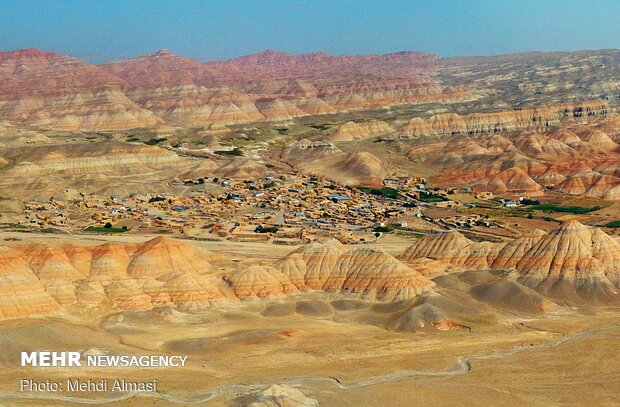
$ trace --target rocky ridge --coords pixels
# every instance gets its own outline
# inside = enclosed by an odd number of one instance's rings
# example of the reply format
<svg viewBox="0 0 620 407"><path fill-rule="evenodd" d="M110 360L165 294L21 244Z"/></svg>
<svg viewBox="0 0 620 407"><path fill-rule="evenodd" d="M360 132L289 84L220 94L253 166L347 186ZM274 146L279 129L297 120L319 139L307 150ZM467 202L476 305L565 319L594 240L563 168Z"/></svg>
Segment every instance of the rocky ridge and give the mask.
<svg viewBox="0 0 620 407"><path fill-rule="evenodd" d="M386 122L377 120L369 120L371 121L359 122L348 122L339 126L326 137L327 140L332 141L338 141L359 140L392 133L393 130Z"/></svg>
<svg viewBox="0 0 620 407"><path fill-rule="evenodd" d="M333 144L326 142L314 142L304 139L293 144L282 153L282 158L286 161L291 163L297 168L306 173L318 175L344 184L376 187L381 185L386 172L381 161L371 153L363 152L345 153Z"/></svg>
<svg viewBox="0 0 620 407"><path fill-rule="evenodd" d="M162 50L154 54L93 66L79 59L33 49L0 53L0 120L7 120L16 124L63 131L88 130L113 130L152 127L163 122L202 123L214 122L227 124L280 119L389 105L395 103L413 103L426 100L443 100L461 97L462 91L441 86L424 74L426 64L437 59L434 55L412 52L390 54L335 57L322 53L296 55L269 51L226 61L203 63Z"/></svg>
<svg viewBox="0 0 620 407"><path fill-rule="evenodd" d="M436 114L427 119L416 117L408 121L396 134L401 137L414 137L444 135L469 134L470 135L486 133L495 134L518 130L544 130L550 126L559 125L562 120L594 116L603 117L612 111L606 101L587 101L585 102L542 106L542 107L519 110L504 111L493 113L475 113L461 116L455 113L442 113Z"/></svg>
<svg viewBox="0 0 620 407"><path fill-rule="evenodd" d="M557 229L547 233L536 230L505 244L472 242L456 231L433 232L409 248L401 258L406 261L422 258L434 259L466 269L485 269L500 270L512 273L517 281L546 295L568 301L582 301L598 303L614 303L620 300L620 244L614 239L598 228L586 226L576 221L568 221Z"/></svg>
<svg viewBox="0 0 620 407"><path fill-rule="evenodd" d="M422 324L446 328L459 323L441 315L457 308L454 288L469 284L468 297L458 294L462 301L482 301L500 308L521 309L532 312L554 310L561 304L614 304L620 301L620 243L596 228L571 221L551 232L533 231L507 243L474 242L453 231L431 233L413 245L398 259L380 250L366 247L348 248L334 240L301 246L272 265L245 265L226 272L218 267L221 257L188 244L162 237L138 244L107 243L99 246L78 246L43 244L22 244L0 248L0 318L6 319L46 313L62 309L121 310L146 310L168 305L187 311L198 311L218 304L278 297L313 291L360 298L373 302L391 303L413 301L412 313L398 324Z"/></svg>
<svg viewBox="0 0 620 407"><path fill-rule="evenodd" d="M81 129L101 129L110 130L139 127L152 127L162 120L150 111L139 106L127 97L124 92L125 82L117 77L78 59L34 49L16 51L0 53L0 119L20 124L28 124L36 127L51 128L66 131Z"/></svg>
<svg viewBox="0 0 620 407"><path fill-rule="evenodd" d="M532 196L542 195L547 187L569 194L592 196L607 199L617 199L620 195L620 180L617 163L620 158L619 131L616 115L583 123L568 122L542 130L530 130L501 133L461 134L445 139L427 139L406 154L410 160L423 162L441 171L434 181L449 186L470 186L478 190L499 193L510 191L525 193Z"/></svg>
<svg viewBox="0 0 620 407"><path fill-rule="evenodd" d="M225 273L211 263L220 260L218 256L191 245L163 237L158 237L140 244L122 244L108 243L98 246L77 246L42 244L22 244L0 250L0 288L3 295L0 301L0 319L12 318L45 313L67 307L77 307L89 309L146 310L162 306L170 306L187 311L198 311L217 303L292 294L306 290L335 291L349 292L377 301L390 301L413 297L433 287L432 282L386 253L374 250L347 250L334 243L309 245L293 252L279 263L268 267L252 266ZM330 262L321 266L322 259Z"/></svg>

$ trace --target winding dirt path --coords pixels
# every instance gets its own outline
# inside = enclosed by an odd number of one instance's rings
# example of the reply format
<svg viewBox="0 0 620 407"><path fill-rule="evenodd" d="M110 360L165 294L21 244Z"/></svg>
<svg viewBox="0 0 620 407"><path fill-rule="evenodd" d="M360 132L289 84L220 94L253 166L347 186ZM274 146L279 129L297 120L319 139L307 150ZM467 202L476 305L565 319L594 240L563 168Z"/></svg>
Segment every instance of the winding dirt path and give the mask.
<svg viewBox="0 0 620 407"><path fill-rule="evenodd" d="M228 394L250 393L260 391L275 383L298 387L313 383L323 383L342 390L349 390L399 380L405 378L417 376L436 377L447 377L468 374L472 369L471 361L501 359L532 350L552 348L577 339L615 328L620 326L620 321L604 326L591 328L562 336L550 341L535 345L524 345L509 350L468 357L459 357L452 366L442 370L408 370L346 382L341 381L334 377L304 376L268 382L259 382L248 384L234 384L222 386L203 393L197 392L184 397L162 393L144 392L126 393L98 398L86 398L66 396L61 396L56 394L44 393L0 392L0 399L21 399L62 402L89 405L102 405L137 398L142 398L162 400L178 404L198 404L208 402Z"/></svg>

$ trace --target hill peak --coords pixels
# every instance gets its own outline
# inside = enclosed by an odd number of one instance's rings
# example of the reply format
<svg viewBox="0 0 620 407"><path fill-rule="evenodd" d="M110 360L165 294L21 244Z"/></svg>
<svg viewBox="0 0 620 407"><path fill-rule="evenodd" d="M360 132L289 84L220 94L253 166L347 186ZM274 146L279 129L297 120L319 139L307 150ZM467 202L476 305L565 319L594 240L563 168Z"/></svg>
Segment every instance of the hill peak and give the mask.
<svg viewBox="0 0 620 407"><path fill-rule="evenodd" d="M229 63L244 65L268 65L291 64L314 62L318 62L334 58L324 52L318 52L302 54L295 54L277 51L270 49L266 49L266 50L256 53L228 60Z"/></svg>
<svg viewBox="0 0 620 407"><path fill-rule="evenodd" d="M13 59L17 60L22 59L34 59L39 58L58 57L62 57L62 55L51 52L45 51L40 50L36 48L30 48L24 49L10 51L0 52L0 61L3 61Z"/></svg>
<svg viewBox="0 0 620 407"><path fill-rule="evenodd" d="M153 54L153 56L166 56L175 55L167 49L163 48L165 49L162 49Z"/></svg>

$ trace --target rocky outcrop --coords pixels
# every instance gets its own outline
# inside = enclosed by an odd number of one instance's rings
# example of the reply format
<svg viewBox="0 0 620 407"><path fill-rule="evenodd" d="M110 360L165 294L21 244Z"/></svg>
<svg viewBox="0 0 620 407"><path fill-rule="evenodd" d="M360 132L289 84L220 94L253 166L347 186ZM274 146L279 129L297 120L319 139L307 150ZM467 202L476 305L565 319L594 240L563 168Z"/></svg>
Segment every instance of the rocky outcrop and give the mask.
<svg viewBox="0 0 620 407"><path fill-rule="evenodd" d="M358 249L347 250L337 242L332 241L324 244L316 243L304 246L290 254L278 263L277 267L284 276L299 289L307 289L322 290L330 292L354 293L375 301L395 301L412 298L432 288L434 283L413 269L405 265L390 255L379 250L362 248Z"/></svg>
<svg viewBox="0 0 620 407"><path fill-rule="evenodd" d="M421 161L440 170L434 181L447 186L459 186L466 185L478 190L497 193L512 192L525 193L532 196L543 195L545 188L552 188L568 194L592 196L608 199L619 199L620 175L617 164L620 159L620 147L603 129L614 135L616 130L609 124L614 117L609 119L597 120L587 124L567 123L543 133L528 131L505 134L489 134L457 135L448 141L424 139L421 145L407 154L411 160Z"/></svg>
<svg viewBox="0 0 620 407"><path fill-rule="evenodd" d="M461 134L481 134L486 133L495 134L518 130L544 130L551 126L560 124L562 120L571 118L592 117L603 117L612 111L606 101L587 101L579 103L552 105L529 109L505 111L493 113L476 113L462 116L455 113L442 113L434 115L427 119L416 117L408 121L397 133L401 137L435 136ZM607 141L603 139L603 144Z"/></svg>
<svg viewBox="0 0 620 407"><path fill-rule="evenodd" d="M111 243L93 247L73 246L59 246L42 244L28 245L19 245L0 251L0 265L4 278L0 274L0 283L3 287L0 314L3 318L9 318L49 312L74 303L89 307L100 307L110 305L117 309L150 309L155 306L174 305L180 309L197 310L209 306L212 301L227 298L235 298L209 262L210 254L193 246L181 243L168 238L158 237L144 243L135 245L123 245Z"/></svg>
<svg viewBox="0 0 620 407"><path fill-rule="evenodd" d="M212 265L219 257L189 244L161 237L137 244L108 243L98 246L79 246L36 244L19 244L9 248L0 248L0 318L15 318L70 309L87 308L104 312L112 310L146 310L166 305L187 311L200 311L217 303L285 296L310 291L356 296L374 302L416 301L415 311L397 323L402 326L427 325L451 330L453 320L442 314L442 304L450 302L449 309L458 308L457 303L436 287L471 285L470 295L482 301L504 307L523 307L534 312L556 309L558 303L614 304L620 302L620 243L600 230L571 220L552 232L534 231L507 243L472 242L456 232L435 232L418 241L398 259L380 250L366 247L348 248L334 240L323 243L312 243L300 247L272 265L248 265L226 272ZM451 281L449 276L462 274L458 283Z"/></svg>
<svg viewBox="0 0 620 407"><path fill-rule="evenodd" d="M386 173L381 161L375 156L367 152L345 153L330 143L322 142L311 142L307 140L300 140L284 151L283 157L302 171L311 174L316 174L344 184L376 187L381 186Z"/></svg>
<svg viewBox="0 0 620 407"><path fill-rule="evenodd" d="M191 245L163 237L158 237L140 244L125 244L108 243L98 246L61 246L41 244L23 244L0 249L0 286L2 293L0 304L0 318L12 318L50 312L74 305L93 309L146 310L161 306L171 306L188 311L200 311L216 302L245 300L286 295L312 290L355 294L376 301L393 301L412 298L431 289L435 285L416 271L383 252L370 249L347 250L337 242L303 246L272 266L251 266L224 273L210 263L210 258L217 262L217 256Z"/></svg>
<svg viewBox="0 0 620 407"><path fill-rule="evenodd" d="M379 121L372 120L364 122L348 122L339 126L327 136L327 140L332 141L344 141L365 139L393 132L393 130L385 121Z"/></svg>
<svg viewBox="0 0 620 407"><path fill-rule="evenodd" d="M42 283L28 265L27 261L19 251L3 247L0 251L0 318L15 318L28 315L47 313L59 309L60 305L45 289Z"/></svg>
<svg viewBox="0 0 620 407"><path fill-rule="evenodd" d="M0 304L0 318L12 318L56 311L73 304L94 309L143 310L161 306L171 306L188 311L200 311L216 302L287 295L307 290L334 291L352 293L377 301L390 301L411 298L432 288L433 282L384 252L367 249L348 250L336 242L304 246L272 266L251 266L224 273L210 263L210 259L219 260L217 256L191 245L163 237L158 237L140 244L125 244L108 243L98 246L78 246L38 244L23 244L0 250L0 286L2 293Z"/></svg>
<svg viewBox="0 0 620 407"><path fill-rule="evenodd" d="M276 268L270 267L263 267L254 265L249 267L237 270L224 276L224 280L231 286L233 291L238 298L261 298L271 296L278 296L291 293L300 292L299 287L294 284Z"/></svg>
<svg viewBox="0 0 620 407"><path fill-rule="evenodd" d="M224 278L239 298L258 298L281 295L309 290L355 294L373 301L395 301L412 298L433 288L434 283L413 269L405 265L390 255L379 250L369 249L347 249L337 241L332 240L325 243L314 243L306 245L292 252L272 267L252 266L229 273Z"/></svg>
<svg viewBox="0 0 620 407"><path fill-rule="evenodd" d="M546 295L570 301L578 300L599 303L615 302L620 301L620 243L599 229L583 225L576 221L568 221L557 229L547 233L540 231L533 231L506 244L480 243L470 241L455 231L431 233L407 250L401 258L406 261L422 258L437 259L467 269L488 268L498 270L513 270L519 282L533 288Z"/></svg>
<svg viewBox="0 0 620 407"><path fill-rule="evenodd" d="M3 169L5 176L18 177L27 175L52 175L56 173L89 174L116 174L123 170L127 173L134 171L140 172L179 164L180 160L177 155L167 150L142 144L131 144L115 142L102 142L95 145L89 144L77 144L7 149L4 154L14 164L7 166Z"/></svg>
<svg viewBox="0 0 620 407"><path fill-rule="evenodd" d="M284 99L276 98L276 99L257 101L256 106L264 117L270 119L284 119L296 117L307 116L308 114L294 105L293 103Z"/></svg>
<svg viewBox="0 0 620 407"><path fill-rule="evenodd" d="M432 231L420 244L412 246L406 251L403 257L409 260L420 258L428 258L445 262L460 266L475 268L483 267L488 267L489 261L496 257L499 246L486 242L472 242L456 231Z"/></svg>

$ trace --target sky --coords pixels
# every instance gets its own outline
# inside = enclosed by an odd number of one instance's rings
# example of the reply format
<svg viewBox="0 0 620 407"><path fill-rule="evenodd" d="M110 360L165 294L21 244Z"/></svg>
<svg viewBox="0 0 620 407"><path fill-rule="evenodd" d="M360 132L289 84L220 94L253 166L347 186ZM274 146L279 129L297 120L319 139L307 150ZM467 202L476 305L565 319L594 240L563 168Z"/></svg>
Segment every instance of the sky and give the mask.
<svg viewBox="0 0 620 407"><path fill-rule="evenodd" d="M94 64L152 53L165 48L177 54L203 61L226 59L270 49L284 52L301 53L323 51L333 55L383 53L411 50L433 53L444 57L469 55L492 55L528 51L552 51L620 48L620 0L377 0L359 1L347 0L42 0L0 0L0 51L28 48L37 48L81 58Z"/></svg>

